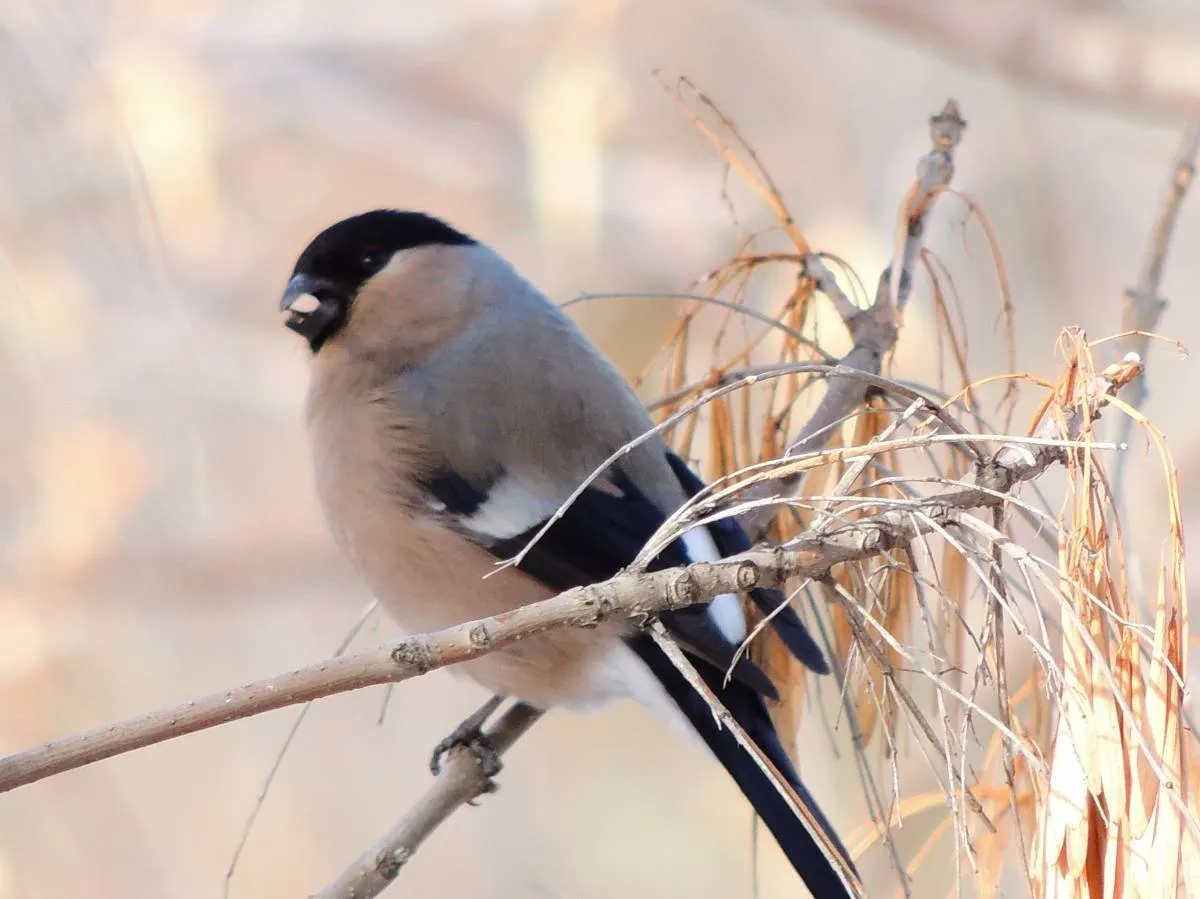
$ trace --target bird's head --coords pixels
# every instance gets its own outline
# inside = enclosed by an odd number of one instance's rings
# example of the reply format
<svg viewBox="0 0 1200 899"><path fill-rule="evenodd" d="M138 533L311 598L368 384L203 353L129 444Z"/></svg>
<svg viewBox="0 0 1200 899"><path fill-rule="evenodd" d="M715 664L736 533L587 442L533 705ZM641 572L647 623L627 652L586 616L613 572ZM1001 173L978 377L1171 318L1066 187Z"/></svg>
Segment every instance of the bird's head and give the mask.
<svg viewBox="0 0 1200 899"><path fill-rule="evenodd" d="M414 266L414 257L423 251L441 247L474 247L477 242L440 220L420 212L389 210L376 210L345 219L325 229L312 240L299 257L280 300L280 309L287 313L286 326L304 337L314 353L343 329L355 314L356 301L374 285L377 293L397 292L405 280L413 280L415 272L421 274L416 280L430 280L429 266ZM418 315L420 309L410 309L411 314Z"/></svg>

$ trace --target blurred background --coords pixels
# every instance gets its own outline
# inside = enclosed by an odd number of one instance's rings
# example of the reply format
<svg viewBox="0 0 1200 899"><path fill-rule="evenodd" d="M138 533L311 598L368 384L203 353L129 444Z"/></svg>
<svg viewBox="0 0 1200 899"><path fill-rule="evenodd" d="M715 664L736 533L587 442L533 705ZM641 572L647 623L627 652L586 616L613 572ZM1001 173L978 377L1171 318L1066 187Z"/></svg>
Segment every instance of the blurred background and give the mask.
<svg viewBox="0 0 1200 899"><path fill-rule="evenodd" d="M690 76L734 119L759 152L813 246L842 255L872 284L890 251L897 207L928 144L927 119L953 95L969 123L953 186L980 202L999 238L1017 312L1018 368L1052 376L1057 329L1079 323L1095 338L1119 330L1121 291L1134 282L1184 125L1200 111L1200 9L1184 0L852 0L816 4L791 0L441 0L437 2L4 0L0 15L0 753L318 660L335 650L370 599L331 545L314 499L302 417L307 354L277 318L277 297L297 253L319 229L346 215L383 205L429 210L494 245L557 301L581 292L682 291L734 251L743 232L772 222L744 191L725 192L726 170L653 74ZM507 758L500 792L452 817L405 869L395 895L583 899L622 896L751 897L754 887L750 813L718 767L631 706L588 717L549 715ZM218 897L238 837L296 710L226 726L69 773L0 797L0 897ZM380 688L318 703L285 761L232 883L234 897L301 897L319 889L381 833L428 787L428 751L484 694L441 671L397 688L380 727ZM949 268L964 302L975 375L1006 372L995 267L963 204L947 196L934 214L927 241ZM631 376L650 358L679 310L671 301L593 300L570 311ZM1160 345L1151 356L1149 413L1172 441L1190 519L1200 426L1185 398L1200 386L1195 367ZM856 778L811 715L801 735L801 772L844 833L866 820ZM1184 207L1163 287L1172 302L1160 330L1189 343L1198 325L1200 203ZM1145 559L1160 557L1162 476L1137 447L1129 476L1130 530ZM896 355L897 374L935 379L927 286L919 279ZM757 847L758 896L797 896L800 889L768 836ZM949 887L954 847L945 841L945 861L924 868L916 894ZM924 759L899 757L900 787L928 787ZM861 860L869 884L883 884L889 860L878 848ZM391 624L373 618L358 646L394 636Z"/></svg>

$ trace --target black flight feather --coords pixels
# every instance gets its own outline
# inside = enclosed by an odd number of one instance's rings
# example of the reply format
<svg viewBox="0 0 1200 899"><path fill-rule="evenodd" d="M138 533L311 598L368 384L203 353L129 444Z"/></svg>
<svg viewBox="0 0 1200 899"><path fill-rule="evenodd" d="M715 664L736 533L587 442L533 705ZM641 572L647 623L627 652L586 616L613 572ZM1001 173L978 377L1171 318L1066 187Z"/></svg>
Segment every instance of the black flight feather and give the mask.
<svg viewBox="0 0 1200 899"><path fill-rule="evenodd" d="M750 802L814 897L848 897L848 893L834 867L825 857L814 838L802 824L772 782L755 761L738 743L733 734L715 721L710 708L648 634L639 632L626 641L652 672ZM761 698L740 683L726 683L721 671L703 661L692 659L693 664L707 685L719 698L731 715L790 785L852 871L857 873L848 853L832 826L800 779L781 742Z"/></svg>
<svg viewBox="0 0 1200 899"><path fill-rule="evenodd" d="M811 670L821 674L829 674L829 667L821 651L794 609L789 605L783 592L775 588L749 590L751 599L766 616L775 612L770 625L791 653ZM753 546L747 534L733 517L710 521L708 528L721 556L726 557L749 550ZM667 458L679 481L689 496L694 496L706 487L702 481L678 455L668 451Z"/></svg>

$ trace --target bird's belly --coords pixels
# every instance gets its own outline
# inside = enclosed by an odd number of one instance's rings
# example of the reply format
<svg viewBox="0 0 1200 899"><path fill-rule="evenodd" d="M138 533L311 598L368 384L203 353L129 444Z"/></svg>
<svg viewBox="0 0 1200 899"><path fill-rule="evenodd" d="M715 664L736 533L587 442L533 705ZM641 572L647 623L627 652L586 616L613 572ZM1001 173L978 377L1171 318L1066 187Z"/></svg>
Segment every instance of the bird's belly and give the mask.
<svg viewBox="0 0 1200 899"><path fill-rule="evenodd" d="M554 594L543 585L514 568L497 571L494 557L455 533L396 508L373 508L361 503L349 517L330 509L331 522L339 543L384 609L405 632L412 635L439 630L481 618L500 615ZM452 673L470 678L491 692L515 697L540 708L559 706L587 708L630 694L613 671L608 657L622 647L620 635L624 625L609 623L593 629L562 629L525 638L481 658L449 668Z"/></svg>
<svg viewBox="0 0 1200 899"><path fill-rule="evenodd" d="M312 415L317 492L334 538L386 612L408 635L424 633L507 612L553 595L553 591L517 569L497 570L494 556L425 514L420 496L406 495L401 486L414 482L407 455L389 446L383 436L395 432L380 403L317 403ZM625 695L644 700L646 668L625 647L620 638L628 623L607 623L593 629L561 629L527 638L475 660L451 667L452 673L472 679L491 692L521 699L541 709L559 706L588 709Z"/></svg>

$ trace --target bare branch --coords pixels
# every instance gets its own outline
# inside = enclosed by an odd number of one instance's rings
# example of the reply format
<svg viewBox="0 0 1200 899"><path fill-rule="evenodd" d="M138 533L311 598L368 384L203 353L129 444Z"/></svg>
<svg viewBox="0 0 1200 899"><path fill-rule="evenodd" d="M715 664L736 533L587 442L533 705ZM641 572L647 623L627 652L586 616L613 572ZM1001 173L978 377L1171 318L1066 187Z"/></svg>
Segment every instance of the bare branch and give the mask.
<svg viewBox="0 0 1200 899"><path fill-rule="evenodd" d="M927 214L953 175L953 154L966 127L955 100L948 100L940 113L930 118L931 150L918 162L917 179L910 188L901 207L892 264L882 273L874 301L870 309L860 310L844 296L823 264L805 271L830 298L850 332L854 348L840 361L840 367L879 375L885 357L896 345L901 317L911 290L914 266L921 252ZM859 379L830 376L825 396L786 452L790 456L818 450L829 440L837 425L864 401L867 391ZM743 520L751 534L761 534L775 512L769 508L748 513ZM792 491L798 486L799 476L766 485L746 498L759 500L779 490Z"/></svg>
<svg viewBox="0 0 1200 899"><path fill-rule="evenodd" d="M462 747L453 749L445 766L430 789L387 834L382 837L331 884L311 899L369 899L380 894L392 881L428 836L457 809L488 791L490 782L475 757ZM485 735L491 748L500 756L506 751L542 716L542 711L518 702L505 713Z"/></svg>
<svg viewBox="0 0 1200 899"><path fill-rule="evenodd" d="M579 588L496 617L482 619L356 653L339 656L275 677L258 681L155 712L85 732L0 759L0 792L124 753L254 715L369 686L404 681L449 665L468 661L548 629L562 626L590 628L619 616L646 616L689 605L715 594L737 590L744 569L736 561L710 573L679 569L646 579L623 574L601 586ZM712 593L705 593L711 583L716 585Z"/></svg>
<svg viewBox="0 0 1200 899"><path fill-rule="evenodd" d="M832 303L839 316L849 325L861 310L847 295L826 265L821 255L813 252L804 261L803 274L812 280L817 290L825 294Z"/></svg>

